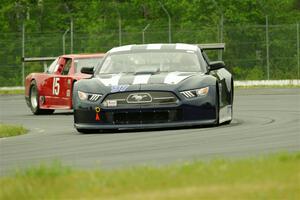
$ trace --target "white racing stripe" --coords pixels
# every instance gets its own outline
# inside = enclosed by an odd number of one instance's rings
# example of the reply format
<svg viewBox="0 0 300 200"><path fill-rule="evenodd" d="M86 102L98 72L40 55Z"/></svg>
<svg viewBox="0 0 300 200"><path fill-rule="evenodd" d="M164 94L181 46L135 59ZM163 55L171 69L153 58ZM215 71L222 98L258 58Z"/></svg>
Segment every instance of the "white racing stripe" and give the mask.
<svg viewBox="0 0 300 200"><path fill-rule="evenodd" d="M147 84L149 79L149 78L152 76L148 74L146 75L136 75L134 78L133 84Z"/></svg>
<svg viewBox="0 0 300 200"><path fill-rule="evenodd" d="M166 77L165 76L164 83L169 84L177 84L183 80L191 76L192 75L187 75L185 76L179 75L183 72L173 72L169 73Z"/></svg>
<svg viewBox="0 0 300 200"><path fill-rule="evenodd" d="M151 49L149 50L154 49L161 49L162 44L148 44L146 48L147 49Z"/></svg>
<svg viewBox="0 0 300 200"><path fill-rule="evenodd" d="M177 84L187 78L193 75L185 72L171 72L166 75L166 76L163 83L168 84ZM101 82L103 84L106 86L117 86L121 77L121 74L115 74L108 78L98 78ZM149 80L152 75L150 74L141 74L143 75L138 75L134 76L134 78L132 84L148 84Z"/></svg>
<svg viewBox="0 0 300 200"><path fill-rule="evenodd" d="M198 47L195 45L191 45L187 44L177 43L176 45L176 49L184 50L188 50L197 51Z"/></svg>
<svg viewBox="0 0 300 200"><path fill-rule="evenodd" d="M106 86L113 86L118 85L119 80L121 76L121 74L115 74L117 75L112 75L112 77L110 78L99 78L100 81Z"/></svg>
<svg viewBox="0 0 300 200"><path fill-rule="evenodd" d="M122 51L127 51L131 50L132 46L133 45L125 45L127 46L116 47L112 49L108 52L111 52L109 53Z"/></svg>

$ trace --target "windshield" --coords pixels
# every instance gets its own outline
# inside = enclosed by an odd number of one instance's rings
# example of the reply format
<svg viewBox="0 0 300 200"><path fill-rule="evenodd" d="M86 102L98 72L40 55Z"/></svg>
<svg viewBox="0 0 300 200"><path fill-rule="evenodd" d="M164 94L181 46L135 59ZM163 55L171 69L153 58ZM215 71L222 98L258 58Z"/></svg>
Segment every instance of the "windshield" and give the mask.
<svg viewBox="0 0 300 200"><path fill-rule="evenodd" d="M126 73L144 73L167 72L173 72L177 71L186 72L197 72L201 71L201 67L197 55L192 51L171 51L167 52L157 51L150 51L146 52L134 52L118 54L108 55L103 63L99 73L102 74L107 73L111 74L123 72Z"/></svg>
<svg viewBox="0 0 300 200"><path fill-rule="evenodd" d="M83 67L88 67L90 68L95 67L100 63L103 58L95 57L97 58L84 58L76 59L74 60L75 70L76 73L80 72Z"/></svg>
<svg viewBox="0 0 300 200"><path fill-rule="evenodd" d="M59 57L55 59L55 62L54 60L52 64L51 62L51 64L46 71L48 73L52 73L57 70L58 64L57 64Z"/></svg>

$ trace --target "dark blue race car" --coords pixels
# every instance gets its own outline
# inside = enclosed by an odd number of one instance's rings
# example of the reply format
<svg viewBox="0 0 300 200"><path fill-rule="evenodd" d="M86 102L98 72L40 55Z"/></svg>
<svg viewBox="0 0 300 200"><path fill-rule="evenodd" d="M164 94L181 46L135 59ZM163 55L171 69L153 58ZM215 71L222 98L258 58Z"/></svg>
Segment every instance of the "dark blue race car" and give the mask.
<svg viewBox="0 0 300 200"><path fill-rule="evenodd" d="M74 124L76 129L80 132L84 133L107 129L157 128L214 124L226 123L230 123L232 119L233 91L233 79L231 74L225 68L224 62L220 61L209 61L204 51L218 49L224 49L224 44L188 45L190 44L148 44L144 45L130 45L113 48L108 52L102 62L96 69L88 68L83 68L81 72L84 73L93 74L92 78L81 80L75 83L73 93Z"/></svg>

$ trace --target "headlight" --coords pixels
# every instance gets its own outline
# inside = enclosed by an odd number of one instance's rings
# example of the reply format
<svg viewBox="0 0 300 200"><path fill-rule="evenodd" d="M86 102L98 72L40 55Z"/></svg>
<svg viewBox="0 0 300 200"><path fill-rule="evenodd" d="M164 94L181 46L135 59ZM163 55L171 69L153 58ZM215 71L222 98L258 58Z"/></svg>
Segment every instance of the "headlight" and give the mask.
<svg viewBox="0 0 300 200"><path fill-rule="evenodd" d="M87 100L88 96L88 94L84 92L78 91L78 96L80 100Z"/></svg>
<svg viewBox="0 0 300 200"><path fill-rule="evenodd" d="M180 92L183 95L187 98L191 98L196 97L203 96L207 95L209 91L209 87L206 87L198 89L184 91Z"/></svg>
<svg viewBox="0 0 300 200"><path fill-rule="evenodd" d="M103 95L101 94L93 94L87 93L80 91L78 91L78 95L79 99L83 101L87 100L95 102L95 101L99 100L99 98Z"/></svg>

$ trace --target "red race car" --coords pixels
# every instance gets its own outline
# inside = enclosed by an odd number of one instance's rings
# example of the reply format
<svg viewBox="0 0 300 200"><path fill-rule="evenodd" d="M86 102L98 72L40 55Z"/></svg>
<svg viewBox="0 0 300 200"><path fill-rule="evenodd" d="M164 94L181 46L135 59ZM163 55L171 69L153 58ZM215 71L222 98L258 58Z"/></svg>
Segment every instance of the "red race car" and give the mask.
<svg viewBox="0 0 300 200"><path fill-rule="evenodd" d="M32 73L27 76L25 82L25 97L27 105L29 106L33 114L37 115L40 114L51 114L57 109L72 109L72 91L74 82L80 79L85 78L89 78L91 75L81 73L81 68L86 67L96 67L101 61L105 54L73 54L71 55L64 55L57 58L54 61L47 69L44 73ZM30 61L41 61L41 59L33 59Z"/></svg>

